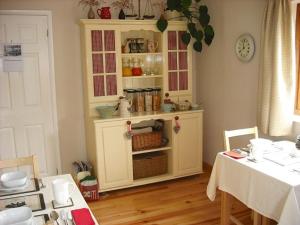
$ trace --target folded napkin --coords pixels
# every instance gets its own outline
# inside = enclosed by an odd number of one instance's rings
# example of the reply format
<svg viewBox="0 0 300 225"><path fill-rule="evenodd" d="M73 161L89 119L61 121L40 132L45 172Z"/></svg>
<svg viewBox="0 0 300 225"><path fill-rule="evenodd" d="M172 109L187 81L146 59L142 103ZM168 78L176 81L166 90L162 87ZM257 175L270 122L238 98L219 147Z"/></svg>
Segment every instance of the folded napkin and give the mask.
<svg viewBox="0 0 300 225"><path fill-rule="evenodd" d="M246 157L247 155L245 152L244 154L241 152L236 151L238 150L230 150L232 151L228 151L224 152L224 154L235 159L238 159Z"/></svg>
<svg viewBox="0 0 300 225"><path fill-rule="evenodd" d="M95 223L92 218L90 213L89 209L85 208L81 208L81 209L72 210L71 212L75 225L95 225Z"/></svg>
<svg viewBox="0 0 300 225"><path fill-rule="evenodd" d="M265 160L266 159L282 166L286 166L291 165L296 163L300 163L300 157L295 157L291 156L288 152L284 151L280 151L282 152L278 152L266 154L264 156Z"/></svg>

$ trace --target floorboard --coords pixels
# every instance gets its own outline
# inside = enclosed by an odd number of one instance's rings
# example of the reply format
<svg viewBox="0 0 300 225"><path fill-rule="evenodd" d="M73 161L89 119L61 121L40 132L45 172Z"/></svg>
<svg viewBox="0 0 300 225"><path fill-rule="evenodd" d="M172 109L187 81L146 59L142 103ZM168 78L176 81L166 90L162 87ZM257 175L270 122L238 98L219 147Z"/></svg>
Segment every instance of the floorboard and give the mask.
<svg viewBox="0 0 300 225"><path fill-rule="evenodd" d="M109 192L101 194L99 201L88 203L97 220L102 225L190 225L218 225L220 220L220 193L218 193L215 201L211 202L206 195L206 187L209 179L211 168L206 167L205 174L164 182ZM250 210L240 203L236 201L233 210L235 216L242 220L245 225L251 224L250 214Z"/></svg>

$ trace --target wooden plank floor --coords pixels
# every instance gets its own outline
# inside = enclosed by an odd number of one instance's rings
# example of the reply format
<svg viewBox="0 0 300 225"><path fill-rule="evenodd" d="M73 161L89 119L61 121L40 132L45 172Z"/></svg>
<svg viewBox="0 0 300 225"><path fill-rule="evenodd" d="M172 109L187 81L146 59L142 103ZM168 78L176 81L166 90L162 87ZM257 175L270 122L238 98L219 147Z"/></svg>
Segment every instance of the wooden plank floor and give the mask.
<svg viewBox="0 0 300 225"><path fill-rule="evenodd" d="M209 179L210 169L208 168L204 174L175 180L126 189L101 194L100 200L89 204L90 207L100 225L137 225L141 224L154 225L214 225L220 224L220 194L219 192L216 199L213 203L206 197L206 187ZM235 215L239 218L246 224L251 224L250 215L250 211L240 203L236 202L233 210Z"/></svg>

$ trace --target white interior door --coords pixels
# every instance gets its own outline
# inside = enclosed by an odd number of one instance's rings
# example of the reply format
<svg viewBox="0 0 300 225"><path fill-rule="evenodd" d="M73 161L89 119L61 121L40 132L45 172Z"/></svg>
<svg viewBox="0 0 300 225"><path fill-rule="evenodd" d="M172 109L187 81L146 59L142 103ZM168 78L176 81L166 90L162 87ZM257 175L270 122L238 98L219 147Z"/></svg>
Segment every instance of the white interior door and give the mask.
<svg viewBox="0 0 300 225"><path fill-rule="evenodd" d="M0 43L20 43L22 46L22 53L24 61L24 72L4 72L0 71L0 160L26 156L34 154L38 156L40 171L43 176L56 174L60 163L58 151L58 145L55 115L53 101L53 90L50 77L50 63L48 37L48 17L36 15L0 15ZM0 54L3 57L3 50Z"/></svg>

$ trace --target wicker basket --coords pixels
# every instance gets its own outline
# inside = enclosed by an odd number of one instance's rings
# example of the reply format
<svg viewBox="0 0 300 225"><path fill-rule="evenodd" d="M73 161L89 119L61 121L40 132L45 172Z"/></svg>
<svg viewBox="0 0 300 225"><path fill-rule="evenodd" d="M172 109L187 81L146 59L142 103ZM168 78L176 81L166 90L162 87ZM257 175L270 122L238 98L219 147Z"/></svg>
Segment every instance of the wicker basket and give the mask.
<svg viewBox="0 0 300 225"><path fill-rule="evenodd" d="M150 153L139 155L135 155L133 159L133 178L136 179L154 176L167 173L167 164L168 166L167 159L167 154L162 152L152 152L154 153Z"/></svg>
<svg viewBox="0 0 300 225"><path fill-rule="evenodd" d="M147 150L148 149L157 148L161 146L162 144L162 132L160 131L155 131L153 132L138 134L133 135L132 140L132 150L135 151Z"/></svg>

